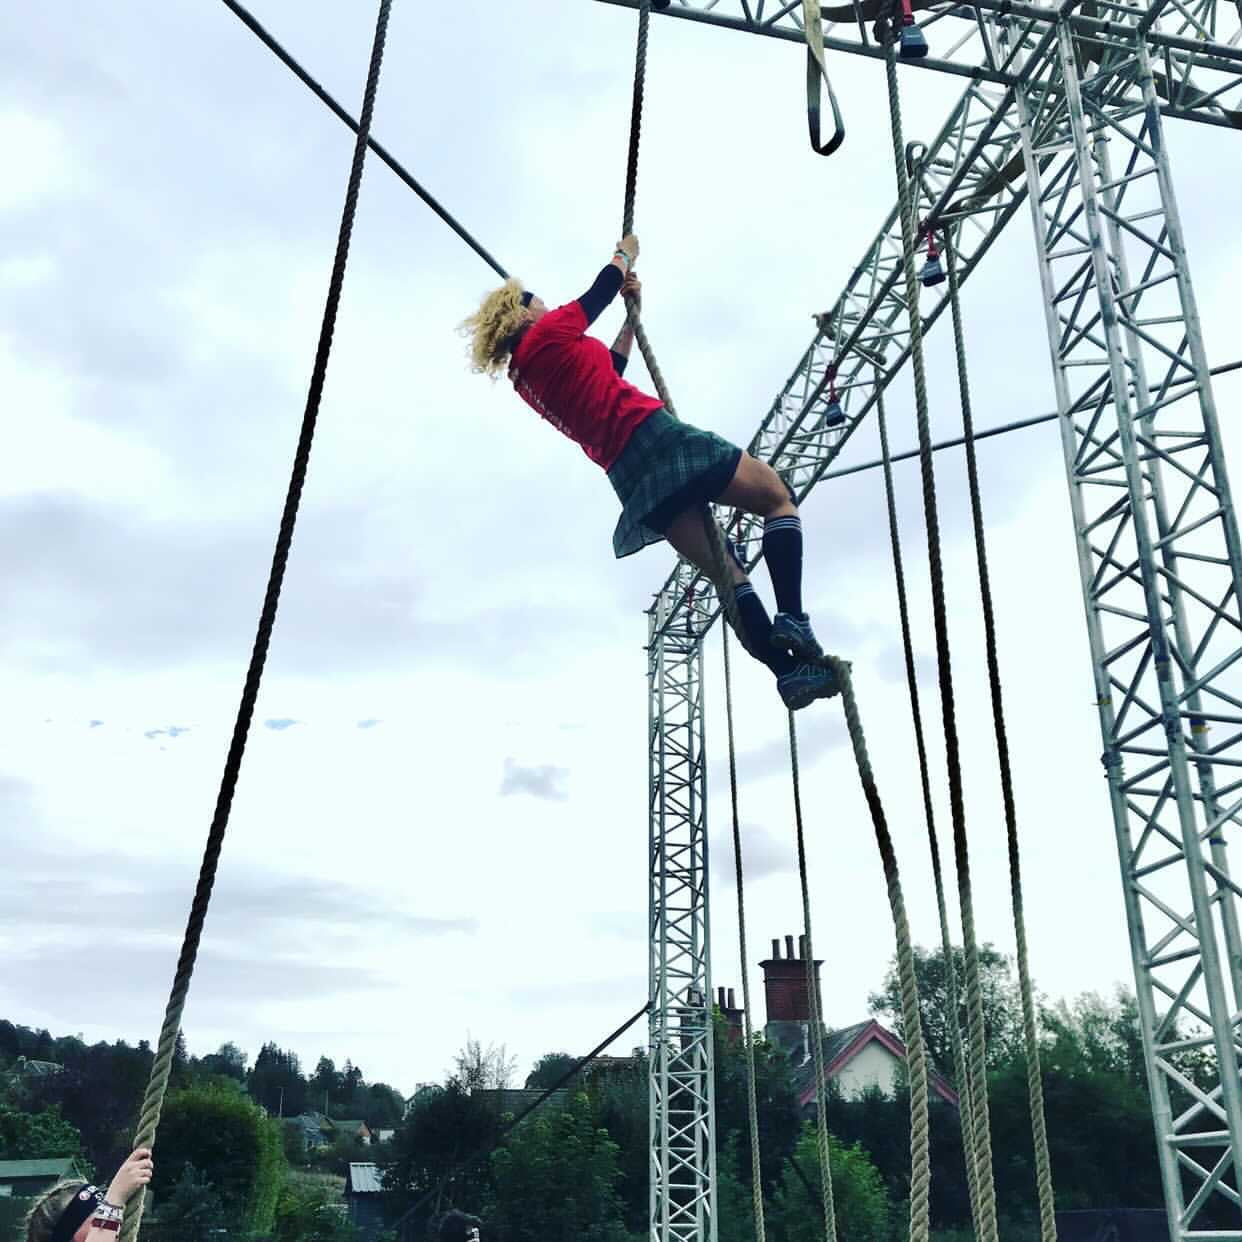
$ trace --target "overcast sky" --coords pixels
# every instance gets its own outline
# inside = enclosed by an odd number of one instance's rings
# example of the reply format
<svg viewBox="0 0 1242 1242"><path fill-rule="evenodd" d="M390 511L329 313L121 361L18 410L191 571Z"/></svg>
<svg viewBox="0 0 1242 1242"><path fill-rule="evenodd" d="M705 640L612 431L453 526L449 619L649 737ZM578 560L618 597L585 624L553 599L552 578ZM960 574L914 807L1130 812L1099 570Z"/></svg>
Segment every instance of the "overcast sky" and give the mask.
<svg viewBox="0 0 1242 1242"><path fill-rule="evenodd" d="M441 1076L467 1035L507 1044L524 1071L546 1050L585 1051L646 998L646 707L643 609L672 564L664 547L615 563L609 542L617 504L601 472L500 385L468 374L455 328L494 276L377 161L368 164L313 460L269 661L184 1023L191 1051L277 1040L311 1067L322 1052L404 1089ZM0 649L4 687L0 726L0 1017L94 1040L157 1036L245 669L305 396L353 138L220 4L43 5L17 0L0 23ZM656 18L637 209L649 333L683 416L745 442L812 338L811 313L830 305L894 199L880 64L833 61L850 137L828 162L808 151L797 46ZM374 131L498 258L553 305L578 295L612 251L621 214L635 16L589 0L513 0L505 5L396 0ZM1046 425L980 445L1025 859L1033 970L1049 996L1112 988L1130 968L1056 427ZM937 939L879 478L872 472L818 488L806 507L808 602L825 644L850 657L919 941ZM859 1021L893 948L880 868L835 703L799 716L815 923L830 1023ZM1011 945L1003 837L960 457L941 454L939 468L980 935ZM1028 217L1023 210L966 289L977 422L984 426L1051 410L1053 397ZM783 713L767 672L747 663L737 674L752 959L800 926ZM1171 122L1167 127L1211 360L1235 357L1241 165L1236 134ZM352 111L359 106L373 24L371 5L255 0L255 12ZM707 645L716 983L739 984L717 632ZM934 760L947 832L916 467L897 470ZM909 139L932 137L962 84L903 72ZM928 339L936 434L959 426L948 338L940 328ZM895 445L914 441L906 382L890 401ZM1238 384L1219 385L1227 446L1237 446ZM841 464L873 456L871 427L853 440ZM608 341L620 323L616 307L598 325Z"/></svg>

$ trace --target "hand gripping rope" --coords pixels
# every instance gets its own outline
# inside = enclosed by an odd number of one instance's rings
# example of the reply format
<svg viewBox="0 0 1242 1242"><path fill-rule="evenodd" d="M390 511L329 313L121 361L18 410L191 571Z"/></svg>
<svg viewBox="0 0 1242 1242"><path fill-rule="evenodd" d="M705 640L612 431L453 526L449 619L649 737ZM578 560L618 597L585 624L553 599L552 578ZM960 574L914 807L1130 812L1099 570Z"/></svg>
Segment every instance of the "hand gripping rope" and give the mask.
<svg viewBox="0 0 1242 1242"><path fill-rule="evenodd" d="M258 627L184 938L135 1137L135 1146L153 1146L166 1091L177 1037L200 942L274 624L312 444L324 384L348 255L392 0L381 0L362 108L330 282L303 420ZM140 1191L126 1217L118 1242L135 1242L141 1222L145 1193Z"/></svg>

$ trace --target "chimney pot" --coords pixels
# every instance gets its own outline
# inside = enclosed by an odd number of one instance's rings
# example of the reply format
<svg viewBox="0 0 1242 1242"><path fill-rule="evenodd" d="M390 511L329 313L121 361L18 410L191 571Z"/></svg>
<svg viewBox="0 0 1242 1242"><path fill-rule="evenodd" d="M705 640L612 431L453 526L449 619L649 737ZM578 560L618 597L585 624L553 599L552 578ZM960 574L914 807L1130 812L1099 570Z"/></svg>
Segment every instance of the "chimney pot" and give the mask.
<svg viewBox="0 0 1242 1242"><path fill-rule="evenodd" d="M779 960L781 956L780 949L780 942L778 938L772 938L772 959Z"/></svg>
<svg viewBox="0 0 1242 1242"><path fill-rule="evenodd" d="M718 1005L721 1009L725 1008L725 988L722 986L717 988L717 1001Z"/></svg>
<svg viewBox="0 0 1242 1242"><path fill-rule="evenodd" d="M807 951L806 935L802 933L799 937L799 958L804 960L808 956Z"/></svg>
<svg viewBox="0 0 1242 1242"><path fill-rule="evenodd" d="M794 939L792 935L786 935L785 940L787 956L790 960L795 960Z"/></svg>
<svg viewBox="0 0 1242 1242"><path fill-rule="evenodd" d="M732 1010L736 1009L735 998L735 992L733 988L729 988L727 994L728 1004L728 1008Z"/></svg>

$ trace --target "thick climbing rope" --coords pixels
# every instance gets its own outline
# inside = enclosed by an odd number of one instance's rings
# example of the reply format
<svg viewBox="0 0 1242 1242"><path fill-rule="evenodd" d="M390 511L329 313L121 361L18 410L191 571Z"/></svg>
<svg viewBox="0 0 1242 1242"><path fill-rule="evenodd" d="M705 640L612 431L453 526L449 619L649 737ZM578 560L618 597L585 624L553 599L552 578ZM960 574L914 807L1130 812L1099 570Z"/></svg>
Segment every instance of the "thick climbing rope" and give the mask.
<svg viewBox="0 0 1242 1242"><path fill-rule="evenodd" d="M897 180L905 290L909 321L925 523L927 534L935 635L959 900L963 931L967 1020L967 1066L972 1116L971 1147L976 1169L979 1213L978 1233L983 1242L998 1242L994 1181L987 1096L986 1038L984 1027L962 779L949 646L943 570L929 420L918 281L914 264L914 202L906 167L896 63L896 41L891 32L884 49L894 163Z"/></svg>
<svg viewBox="0 0 1242 1242"><path fill-rule="evenodd" d="M301 430L250 661L171 992L137 1128L134 1147L153 1147L165 1096L182 1015L204 925L273 628L312 445L324 385L351 238L392 0L380 0L363 104L327 296ZM126 1215L119 1242L135 1242L141 1222L145 1195L139 1193Z"/></svg>
<svg viewBox="0 0 1242 1242"><path fill-rule="evenodd" d="M756 1242L765 1242L766 1233L764 1212L754 1050L749 979L749 955L746 930L743 856L740 829L739 805L728 627L722 627L722 633L732 821L739 937L740 966L742 987L749 1138L751 1151L752 1204Z"/></svg>
<svg viewBox="0 0 1242 1242"><path fill-rule="evenodd" d="M631 118L623 212L622 236L633 232L645 89L645 79L650 19L651 0L641 0L639 7ZM702 510L711 561L708 573L714 584L727 620L745 646L745 634L736 605L732 564L725 537L713 515L710 505L705 504ZM646 366L665 410L673 417L677 417L667 386L641 322L637 301L627 294L627 320L632 328Z"/></svg>
<svg viewBox="0 0 1242 1242"><path fill-rule="evenodd" d="M802 813L797 735L794 713L789 711L788 721L792 783L794 802L797 854L803 918L803 939L813 1066L817 1101L816 1122L818 1153L821 1176L821 1197L826 1242L836 1242L837 1237L827 1124L825 1065L822 1044L822 1011L815 968L808 875Z"/></svg>
<svg viewBox="0 0 1242 1242"><path fill-rule="evenodd" d="M846 722L861 783L872 821L881 858L895 933L903 1029L906 1037L911 1123L910 1242L927 1242L930 1232L930 1150L928 1068L922 1031L913 949L894 847L874 778L848 664L828 656L839 680ZM819 1089L818 1132L821 1166L827 1170L827 1125L823 1101L824 1069L822 1047L822 1015L815 971L802 817L796 727L793 712L788 714L799 871L802 896L814 1066ZM831 1186L826 1190L826 1224L831 1205ZM835 1237L835 1226L826 1231L830 1241Z"/></svg>
<svg viewBox="0 0 1242 1242"><path fill-rule="evenodd" d="M908 691L914 728L922 794L946 976L948 1007L947 1018L954 1072L959 1092L959 1120L963 1136L963 1153L973 1225L977 1234L979 1228L976 1171L972 1144L973 1118L970 1085L958 1016L959 1006L955 961L950 931L927 753L914 655L899 525L897 515L884 397L878 363L876 369L877 414L888 520Z"/></svg>
<svg viewBox="0 0 1242 1242"><path fill-rule="evenodd" d="M954 241L946 229L944 242L965 442L968 481L984 627L987 668L1005 818L1027 1074L1027 1081L1035 1159L1042 1242L1055 1242L1057 1236L1054 1194L1043 1097L1038 1035L1025 924L1018 829L997 646L994 612L974 439L974 432Z"/></svg>
<svg viewBox="0 0 1242 1242"><path fill-rule="evenodd" d="M911 1168L908 1242L927 1242L930 1235L930 1179L929 1073L922 1029L913 946L894 846L869 757L849 665L843 661L829 657L840 684L843 710L860 781L869 810L881 859L895 935L898 979L903 1029L907 1052L907 1072L910 1094Z"/></svg>

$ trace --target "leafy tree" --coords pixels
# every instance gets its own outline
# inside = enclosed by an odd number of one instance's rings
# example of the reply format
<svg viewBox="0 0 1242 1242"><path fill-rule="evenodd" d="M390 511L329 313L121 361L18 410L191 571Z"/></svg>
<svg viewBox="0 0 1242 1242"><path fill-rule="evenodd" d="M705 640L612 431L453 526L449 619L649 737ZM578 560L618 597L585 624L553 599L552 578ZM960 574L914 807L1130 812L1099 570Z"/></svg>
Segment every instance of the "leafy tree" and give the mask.
<svg viewBox="0 0 1242 1242"><path fill-rule="evenodd" d="M979 947L980 984L989 1069L1008 1062L1021 1048L1021 1007L1018 986L1012 977L1011 962L990 943ZM953 1070L948 979L943 949L929 951L916 945L914 952L923 1033L929 1054L940 1071L951 1079ZM894 960L886 976L882 990L868 996L869 1010L902 1035L900 989ZM959 1029L966 1030L964 978L965 970L964 950L954 946L953 953L959 1004L957 1018Z"/></svg>
<svg viewBox="0 0 1242 1242"><path fill-rule="evenodd" d="M317 1187L307 1188L290 1183L282 1188L276 1208L273 1242L355 1242L359 1234L345 1216L338 1201L333 1200L327 1191Z"/></svg>
<svg viewBox="0 0 1242 1242"><path fill-rule="evenodd" d="M186 1165L192 1165L220 1194L226 1215L239 1222L244 1229L265 1233L271 1229L277 1197L286 1168L279 1123L268 1119L255 1104L231 1091L214 1088L192 1088L169 1097L159 1129L159 1152L154 1189L157 1202L181 1181Z"/></svg>
<svg viewBox="0 0 1242 1242"><path fill-rule="evenodd" d="M504 1089L510 1087L516 1067L516 1058L510 1057L504 1044L499 1045L489 1044L485 1049L480 1041L468 1037L464 1046L454 1057L455 1070L452 1076L468 1091L478 1089Z"/></svg>
<svg viewBox="0 0 1242 1242"><path fill-rule="evenodd" d="M883 1180L865 1150L858 1144L847 1147L830 1134L829 1139L829 1158L838 1235L842 1242L881 1242L892 1235L892 1211ZM807 1123L774 1199L771 1215L774 1230L787 1242L821 1242L824 1228L820 1191L820 1170L818 1146L814 1125Z"/></svg>
<svg viewBox="0 0 1242 1242"><path fill-rule="evenodd" d="M643 1234L648 1228L649 1129L648 1106L648 1062L645 1055L637 1055L633 1064L590 1073L586 1080L599 1123L619 1146L618 1161L620 1176L617 1187L621 1202L625 1227L630 1234Z"/></svg>
<svg viewBox="0 0 1242 1242"><path fill-rule="evenodd" d="M246 1064L249 1057L234 1043L228 1042L221 1045L215 1053L208 1054L199 1060L199 1067L206 1073L234 1079L240 1083L244 1083L246 1078Z"/></svg>
<svg viewBox="0 0 1242 1242"><path fill-rule="evenodd" d="M580 1092L564 1112L537 1114L519 1126L491 1159L494 1190L487 1217L508 1242L623 1242L626 1238L616 1187L620 1174L617 1162L618 1146L597 1123L588 1095Z"/></svg>
<svg viewBox="0 0 1242 1242"><path fill-rule="evenodd" d="M405 1114L405 1100L397 1090L384 1083L373 1083L365 1088L360 1114L369 1128L374 1132L386 1129L395 1129Z"/></svg>
<svg viewBox="0 0 1242 1242"><path fill-rule="evenodd" d="M787 1155L797 1142L802 1122L790 1064L785 1054L758 1035L753 1042L756 1096L758 1108L762 1179L766 1194L774 1191L780 1179ZM750 1185L749 1132L746 1050L742 1038L732 1039L722 1016L717 1009L714 1015L715 1094L718 1143L722 1148L732 1136L737 1138L738 1150L746 1156L740 1166L747 1191Z"/></svg>
<svg viewBox="0 0 1242 1242"><path fill-rule="evenodd" d="M248 1076L247 1084L250 1095L271 1114L277 1116L297 1116L305 1110L308 1085L301 1073L299 1059L295 1053L281 1049L274 1043L270 1042L263 1045Z"/></svg>
<svg viewBox="0 0 1242 1242"><path fill-rule="evenodd" d="M538 1060L526 1079L524 1085L526 1089L546 1090L554 1086L574 1065L578 1059L567 1052L550 1052L545 1054Z"/></svg>
<svg viewBox="0 0 1242 1242"><path fill-rule="evenodd" d="M385 1186L393 1191L397 1206L406 1209L420 1203L420 1219L423 1223L436 1212L458 1204L477 1207L489 1191L490 1179L486 1155L496 1141L500 1123L495 1110L467 1092L460 1082L452 1078L444 1088L422 1094L395 1134L392 1146L392 1161L385 1174Z"/></svg>
<svg viewBox="0 0 1242 1242"><path fill-rule="evenodd" d="M24 1112L0 1103L0 1159L7 1160L33 1159L62 1157L82 1157L82 1137L75 1127L63 1119L55 1108L33 1113Z"/></svg>
<svg viewBox="0 0 1242 1242"><path fill-rule="evenodd" d="M158 1224L175 1228L177 1237L185 1242L208 1242L216 1237L231 1221L219 1192L191 1163L185 1163L180 1175L164 1200L158 1203Z"/></svg>
<svg viewBox="0 0 1242 1242"><path fill-rule="evenodd" d="M327 1112L328 1104L332 1098L339 1095L341 1078L332 1059L321 1055L309 1084L310 1107Z"/></svg>

